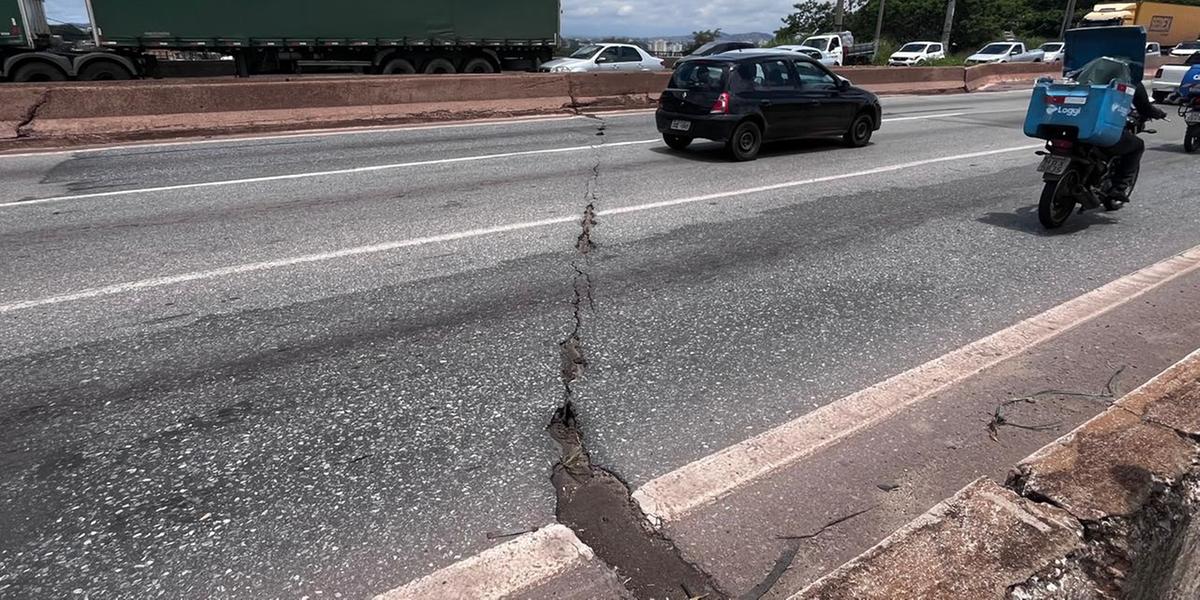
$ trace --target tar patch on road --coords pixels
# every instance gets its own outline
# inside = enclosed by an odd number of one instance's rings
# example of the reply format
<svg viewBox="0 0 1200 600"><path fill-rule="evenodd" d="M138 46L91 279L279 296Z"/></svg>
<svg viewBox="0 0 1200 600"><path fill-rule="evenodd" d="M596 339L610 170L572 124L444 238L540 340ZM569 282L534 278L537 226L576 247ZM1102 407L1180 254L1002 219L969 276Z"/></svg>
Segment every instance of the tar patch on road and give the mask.
<svg viewBox="0 0 1200 600"><path fill-rule="evenodd" d="M572 529L580 540L594 550L597 556L615 570L628 590L639 598L721 600L725 598L700 569L684 560L673 543L651 528L639 505L632 499L629 487L614 474L592 463L576 413L574 384L584 377L588 364L585 350L584 329L586 312L595 310L589 259L597 245L593 237L596 221L597 188L601 170L600 154L598 150L585 189L583 214L571 264L573 269L572 328L566 338L559 342L562 368L563 399L547 427L547 432L561 446L561 455L550 476L557 496L556 516L559 522ZM597 119L598 148L603 142L606 126L602 119Z"/></svg>

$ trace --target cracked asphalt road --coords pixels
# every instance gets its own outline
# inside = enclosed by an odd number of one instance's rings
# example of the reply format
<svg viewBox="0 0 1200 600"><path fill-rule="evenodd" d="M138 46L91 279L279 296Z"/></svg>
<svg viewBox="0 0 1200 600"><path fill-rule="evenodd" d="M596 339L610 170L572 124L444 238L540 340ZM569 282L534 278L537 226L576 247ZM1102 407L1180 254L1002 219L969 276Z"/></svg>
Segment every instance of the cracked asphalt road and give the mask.
<svg viewBox="0 0 1200 600"><path fill-rule="evenodd" d="M1032 149L977 155L1031 144L1020 132L1025 96L999 94L887 100L887 122L871 147L855 151L820 143L778 144L753 164L724 163L713 144L677 155L655 140L651 115L608 116L603 148L594 151L596 123L583 119L152 147L0 159L1 203L240 179L259 181L0 206L0 306L0 478L0 597L94 597L360 597L382 592L496 543L492 538L553 522L555 495L548 478L559 451L543 429L562 398L560 342L569 336L578 225L596 156L601 158L589 270L596 309L584 325L588 370L574 386L576 407L593 460L634 486L1200 242L1194 187L1196 162L1181 151L1181 124L1165 124L1149 142L1136 202L1122 212L1076 217L1062 235L1041 235L1032 206L1040 189ZM194 278L70 300L63 295L176 275ZM434 236L561 218L567 220L459 238ZM422 239L411 246L341 256L338 250ZM889 171L892 165L976 155ZM286 259L317 254L329 257L298 265ZM274 265L237 272L218 269L266 263ZM738 193L806 179L811 183Z"/></svg>

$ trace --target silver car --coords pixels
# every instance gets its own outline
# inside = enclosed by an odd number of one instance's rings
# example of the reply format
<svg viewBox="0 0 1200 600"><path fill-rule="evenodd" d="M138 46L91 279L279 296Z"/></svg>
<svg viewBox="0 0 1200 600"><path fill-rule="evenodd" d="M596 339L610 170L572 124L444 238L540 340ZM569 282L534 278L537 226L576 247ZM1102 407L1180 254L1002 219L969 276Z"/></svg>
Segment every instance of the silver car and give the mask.
<svg viewBox="0 0 1200 600"><path fill-rule="evenodd" d="M558 73L608 71L622 72L641 71L665 71L664 61L649 54L641 48L635 45L615 44L595 44L583 46L567 57L553 60L542 64L538 69L542 72L554 72Z"/></svg>

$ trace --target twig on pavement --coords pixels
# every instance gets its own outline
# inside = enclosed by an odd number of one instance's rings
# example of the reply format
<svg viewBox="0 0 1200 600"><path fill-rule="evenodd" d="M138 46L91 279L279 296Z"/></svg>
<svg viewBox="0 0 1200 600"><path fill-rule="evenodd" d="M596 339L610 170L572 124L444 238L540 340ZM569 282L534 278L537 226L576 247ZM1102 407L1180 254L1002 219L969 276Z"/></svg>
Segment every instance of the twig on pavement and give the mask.
<svg viewBox="0 0 1200 600"><path fill-rule="evenodd" d="M1012 422L1003 415L1004 409L1017 404L1037 404L1037 399L1047 397L1088 399L1097 400L1106 400L1106 405L1117 396L1114 386L1117 380L1126 368L1126 366L1120 366L1107 381L1102 391L1098 393L1086 393L1051 389L1038 392L1029 396L1009 399L999 404L994 411L992 418L987 425L989 436L993 442L998 442L999 427L1011 427L1036 432L1053 430L1062 425L1061 421L1036 424L1025 424Z"/></svg>

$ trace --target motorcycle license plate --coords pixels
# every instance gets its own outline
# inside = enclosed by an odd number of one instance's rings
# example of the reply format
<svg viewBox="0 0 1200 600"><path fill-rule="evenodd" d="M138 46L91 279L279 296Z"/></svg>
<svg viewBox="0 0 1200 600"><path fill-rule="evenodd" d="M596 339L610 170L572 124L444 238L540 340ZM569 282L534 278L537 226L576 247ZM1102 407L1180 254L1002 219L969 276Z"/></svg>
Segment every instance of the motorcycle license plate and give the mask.
<svg viewBox="0 0 1200 600"><path fill-rule="evenodd" d="M1190 124L1195 123L1200 123L1200 110L1190 110L1186 115L1185 122Z"/></svg>
<svg viewBox="0 0 1200 600"><path fill-rule="evenodd" d="M1069 166L1071 161L1068 157L1054 156L1045 156L1038 168L1038 171L1055 175L1061 175L1066 171Z"/></svg>
<svg viewBox="0 0 1200 600"><path fill-rule="evenodd" d="M673 120L670 125L670 129L676 131L689 131L691 127L691 122L684 120Z"/></svg>

